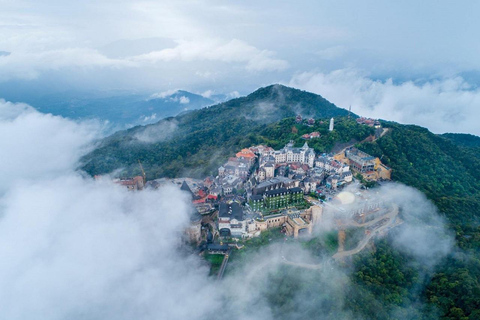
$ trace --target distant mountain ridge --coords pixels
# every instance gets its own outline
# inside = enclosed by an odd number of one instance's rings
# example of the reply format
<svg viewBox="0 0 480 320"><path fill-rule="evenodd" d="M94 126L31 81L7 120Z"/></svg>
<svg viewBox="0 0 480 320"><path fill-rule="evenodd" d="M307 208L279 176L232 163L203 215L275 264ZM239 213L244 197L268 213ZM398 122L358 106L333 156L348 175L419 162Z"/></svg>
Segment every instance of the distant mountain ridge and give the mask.
<svg viewBox="0 0 480 320"><path fill-rule="evenodd" d="M32 97L27 97L21 101L31 105L39 111L78 120L89 119L97 119L101 121L107 121L115 128L125 129L137 125L148 124L156 122L161 119L208 106L217 103L217 100L204 97L200 95L183 90L176 90L167 94L159 95L112 93L107 93L87 94L76 92L69 92ZM218 99L221 96L214 96Z"/></svg>

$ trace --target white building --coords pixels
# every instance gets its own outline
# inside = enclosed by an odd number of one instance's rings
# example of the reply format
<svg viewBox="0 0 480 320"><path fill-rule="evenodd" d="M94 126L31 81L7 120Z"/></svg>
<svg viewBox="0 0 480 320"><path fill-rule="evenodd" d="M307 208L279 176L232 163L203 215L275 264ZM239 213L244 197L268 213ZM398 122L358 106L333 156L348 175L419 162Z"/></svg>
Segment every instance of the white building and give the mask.
<svg viewBox="0 0 480 320"><path fill-rule="evenodd" d="M248 221L244 219L244 215L243 210L240 204L236 202L230 203L220 203L219 209L218 220L218 228L221 235L230 236L240 237L244 237L252 227L249 225Z"/></svg>
<svg viewBox="0 0 480 320"><path fill-rule="evenodd" d="M272 163L268 163L264 165L263 168L265 171L265 178L268 179L272 178L274 177L275 169L275 165Z"/></svg>
<svg viewBox="0 0 480 320"><path fill-rule="evenodd" d="M310 167L314 167L315 153L312 147L310 149L306 141L302 148L297 148L293 147L294 143L291 141L282 149L274 152L273 155L275 158L275 163L295 163L293 162L299 163L306 164Z"/></svg>
<svg viewBox="0 0 480 320"><path fill-rule="evenodd" d="M334 119L333 116L330 120L329 129L329 131L333 131L334 127Z"/></svg>

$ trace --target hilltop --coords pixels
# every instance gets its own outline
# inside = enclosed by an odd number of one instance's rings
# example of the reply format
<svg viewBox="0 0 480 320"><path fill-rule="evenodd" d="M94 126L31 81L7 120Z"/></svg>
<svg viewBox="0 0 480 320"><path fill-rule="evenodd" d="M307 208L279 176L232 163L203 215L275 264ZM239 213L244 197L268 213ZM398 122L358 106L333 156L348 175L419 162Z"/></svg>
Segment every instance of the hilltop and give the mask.
<svg viewBox="0 0 480 320"><path fill-rule="evenodd" d="M314 94L280 85L272 85L257 90L249 95L212 106L165 119L151 125L134 127L128 130L118 132L100 142L99 147L83 159L84 163L82 168L90 174L104 174L123 167L128 175L138 172L137 161L141 160L150 179L166 176L172 177L187 173L200 176L210 172L236 149L259 143L281 144L290 139L295 139L296 135L291 134L291 125L281 121L300 115L305 118L326 119L348 115L348 111L337 107L322 97ZM349 141L352 137L344 137L344 140ZM352 113L351 118L358 117ZM323 128L327 130L327 123Z"/></svg>

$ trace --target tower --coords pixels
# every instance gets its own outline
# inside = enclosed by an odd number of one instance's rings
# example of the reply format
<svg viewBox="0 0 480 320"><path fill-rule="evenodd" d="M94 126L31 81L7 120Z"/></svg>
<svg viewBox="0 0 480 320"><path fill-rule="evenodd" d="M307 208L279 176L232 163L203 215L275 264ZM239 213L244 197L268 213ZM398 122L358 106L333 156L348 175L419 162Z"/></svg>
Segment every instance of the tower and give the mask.
<svg viewBox="0 0 480 320"><path fill-rule="evenodd" d="M334 118L331 118L330 121L329 127L329 131L333 131L334 127Z"/></svg>
<svg viewBox="0 0 480 320"><path fill-rule="evenodd" d="M139 159L138 161L142 174L142 176L143 186L147 185L146 184L146 175L142 165Z"/></svg>

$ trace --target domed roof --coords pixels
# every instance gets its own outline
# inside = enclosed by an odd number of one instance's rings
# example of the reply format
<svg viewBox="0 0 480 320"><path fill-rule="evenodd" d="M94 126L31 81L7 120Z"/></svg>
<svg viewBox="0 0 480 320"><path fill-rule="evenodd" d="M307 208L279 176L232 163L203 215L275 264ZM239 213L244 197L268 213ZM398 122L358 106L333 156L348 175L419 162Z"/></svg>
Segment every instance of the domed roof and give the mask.
<svg viewBox="0 0 480 320"><path fill-rule="evenodd" d="M341 192L334 198L341 202L341 204L345 205L353 203L355 200L355 196L354 194L350 192L344 191L345 192Z"/></svg>

